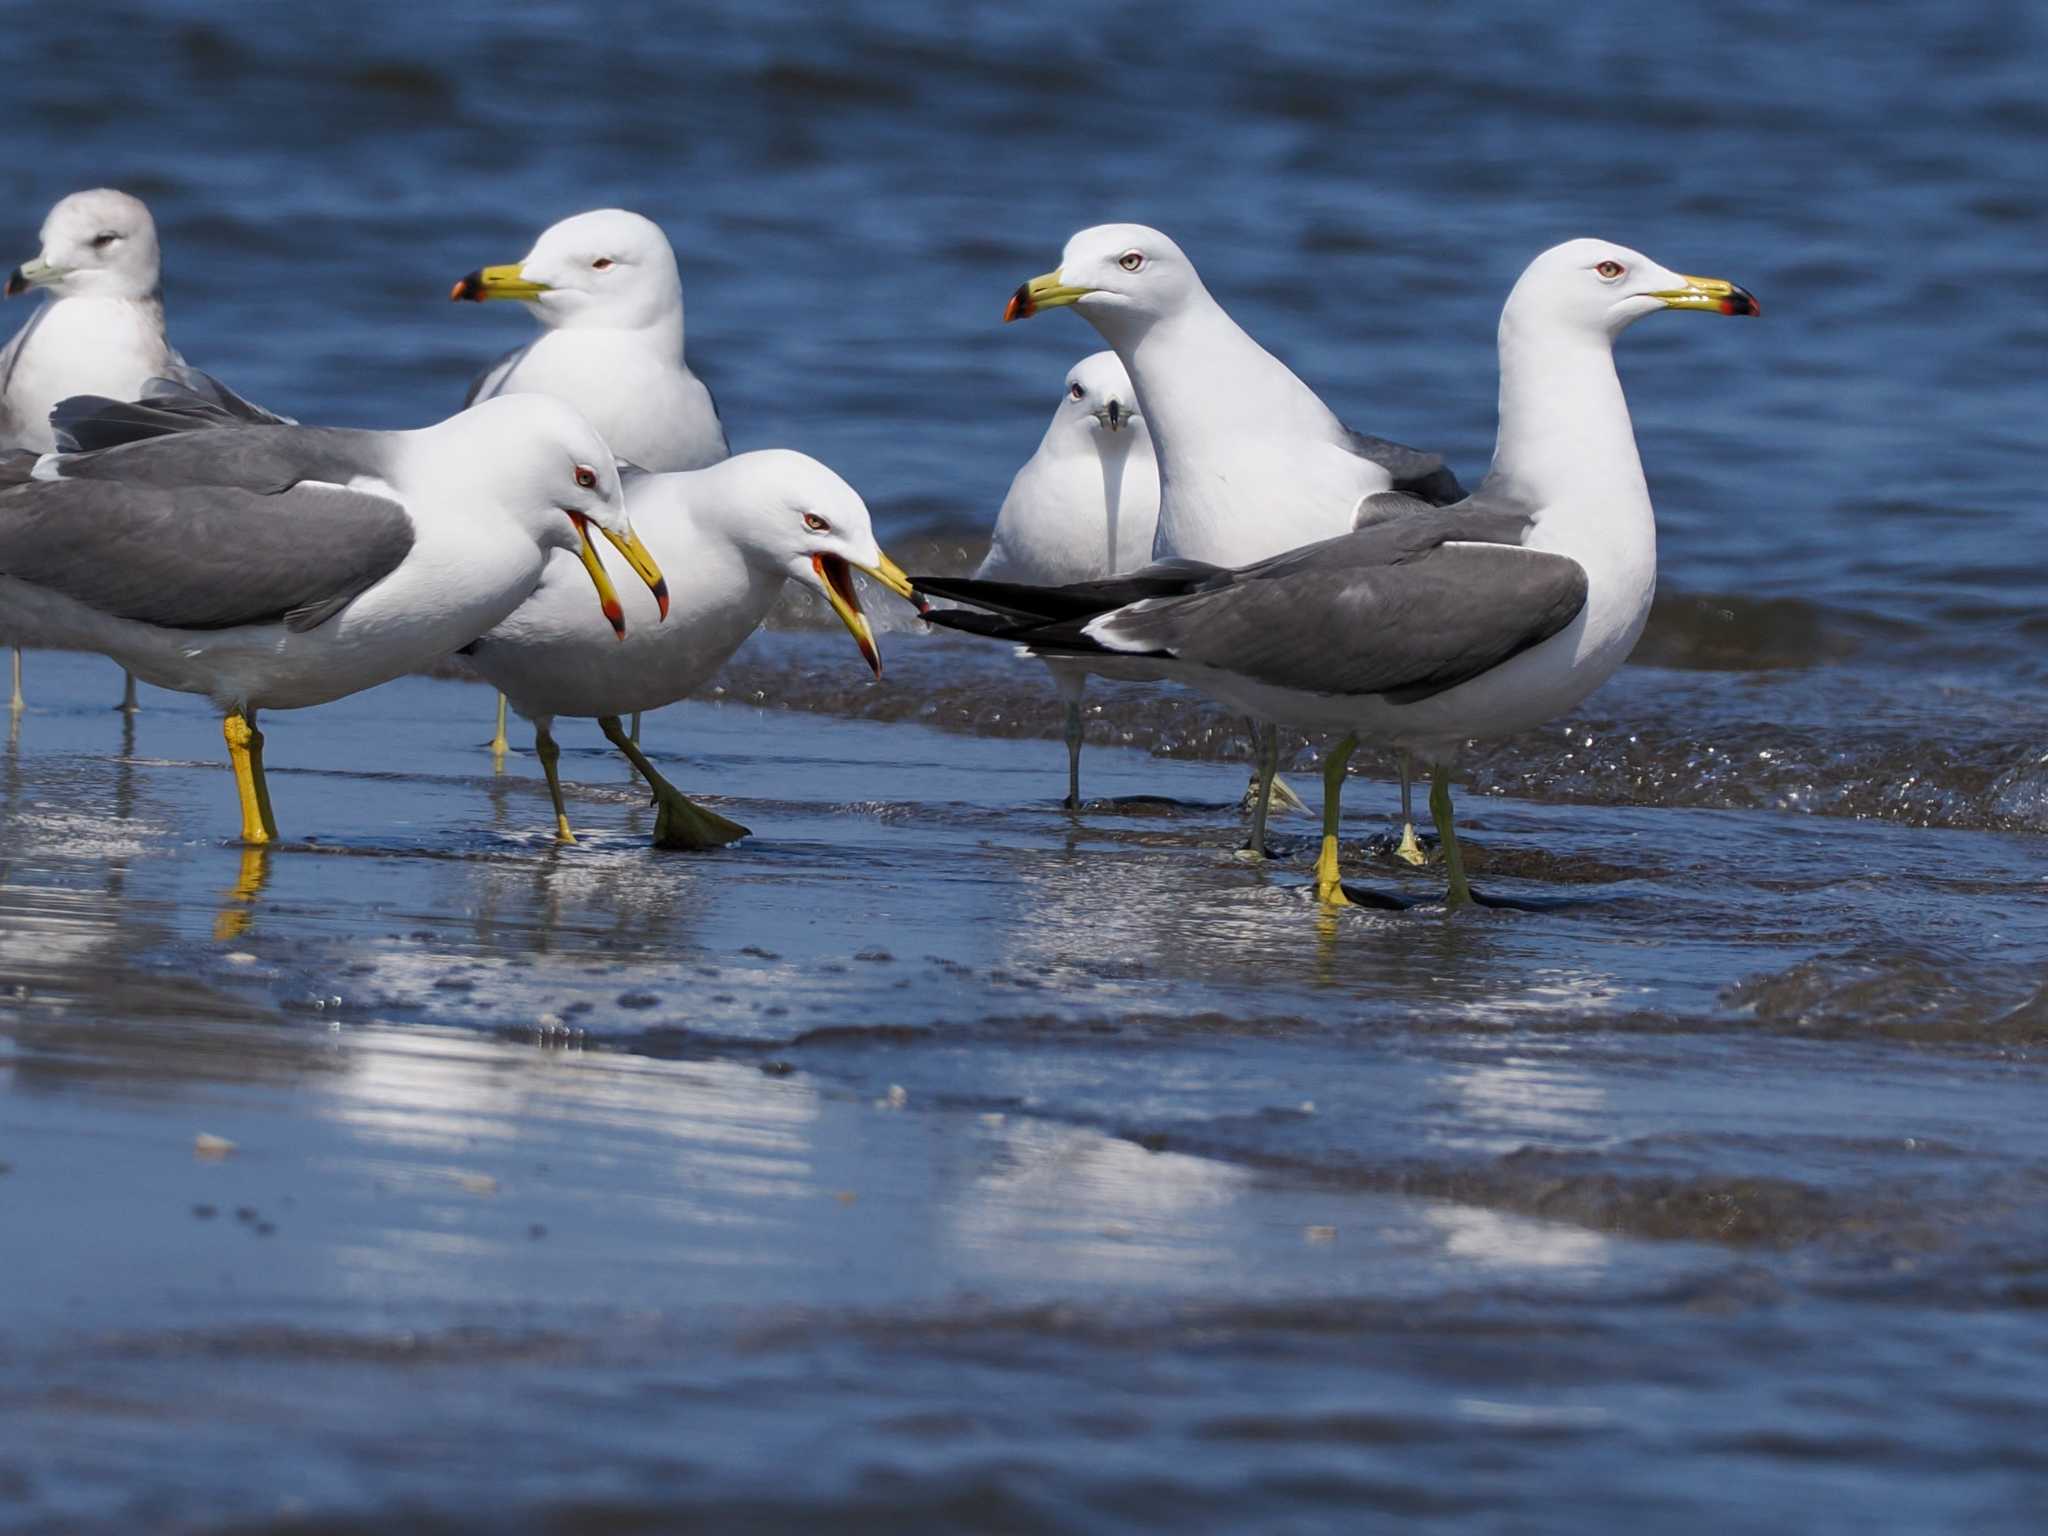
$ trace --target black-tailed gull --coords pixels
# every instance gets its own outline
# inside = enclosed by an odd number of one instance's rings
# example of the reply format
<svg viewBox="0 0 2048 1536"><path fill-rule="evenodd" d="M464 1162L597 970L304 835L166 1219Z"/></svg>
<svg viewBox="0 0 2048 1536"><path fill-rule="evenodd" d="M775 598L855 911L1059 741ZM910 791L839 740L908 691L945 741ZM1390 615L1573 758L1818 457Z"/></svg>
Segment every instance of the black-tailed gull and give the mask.
<svg viewBox="0 0 2048 1536"><path fill-rule="evenodd" d="M575 215L548 227L521 262L482 267L456 282L450 297L460 301L512 300L522 302L543 328L540 337L500 358L473 382L465 404L507 392L542 392L572 403L601 432L619 460L649 471L686 471L721 461L730 452L713 396L685 361L683 294L673 247L659 226L635 212L603 208ZM505 752L505 699L500 695L491 750L501 760Z"/></svg>
<svg viewBox="0 0 2048 1536"><path fill-rule="evenodd" d="M264 845L277 837L263 765L257 711L320 704L431 664L501 622L534 590L554 549L579 552L615 630L625 632L618 597L588 535L593 524L622 552L665 608L660 570L630 527L615 462L601 439L571 407L539 395L486 401L430 428L399 433L239 423L157 436L162 424L112 405L108 432L78 420L69 428L81 441L134 440L78 454L13 455L0 463L0 634L29 644L105 652L155 685L209 696L221 710L240 795L244 842Z"/></svg>
<svg viewBox="0 0 2048 1536"><path fill-rule="evenodd" d="M629 630L620 646L577 594L573 565L556 557L533 595L467 651L472 665L535 725L536 747L553 800L558 840L573 842L557 770L559 751L550 729L555 716L593 717L650 786L658 809L653 842L668 848L714 848L746 835L747 829L688 800L656 770L621 726L620 715L659 708L687 696L711 677L759 625L792 579L820 594L851 633L878 678L880 654L851 573L858 569L906 599L912 596L908 581L876 544L867 507L854 489L825 465L798 452L770 450L742 454L701 470L659 474L625 471L625 496L636 527L673 580L674 617L654 626L650 602L628 592Z"/></svg>
<svg viewBox="0 0 2048 1536"><path fill-rule="evenodd" d="M1081 360L1066 376L1058 406L1034 455L1017 471L997 517L990 550L975 574L976 579L1051 585L1098 579L1133 570L1150 562L1159 506L1159 475L1151 441L1127 373L1114 351L1099 351ZM1046 662L1063 702L1069 773L1067 807L1081 807L1079 764L1083 740L1082 702L1091 667L1071 660L1050 659ZM1110 677L1130 675L1107 661L1098 670Z"/></svg>
<svg viewBox="0 0 2048 1536"><path fill-rule="evenodd" d="M1623 246L1582 238L1548 250L1527 267L1506 302L1499 327L1500 421L1492 469L1477 493L1446 509L1397 492L1373 498L1357 531L1240 568L1167 567L1118 581L1031 595L1012 586L989 594L986 606L1012 619L972 626L1048 654L1144 656L1175 677L1264 719L1346 734L1327 759L1317 890L1325 904L1348 903L1337 865L1340 800L1345 766L1361 734L1390 743L1432 765L1431 807L1444 852L1452 906L1471 901L1453 823L1448 774L1464 741L1525 731L1571 709L1622 665L1648 618L1656 572L1654 516L1612 352L1614 337L1640 317L1667 308L1745 316L1760 313L1753 296L1724 280L1682 276ZM976 594L952 583L945 595L972 601Z"/></svg>
<svg viewBox="0 0 2048 1536"><path fill-rule="evenodd" d="M127 401L140 393L145 381L183 362L166 340L158 238L152 216L143 201L118 190L102 188L72 193L53 206L41 229L39 255L15 268L4 283L9 298L40 288L46 297L0 355L0 451L21 449L44 453L55 446L49 417L59 400L92 394ZM12 651L10 709L17 717L26 706L21 686L21 652ZM127 679L122 708L136 708L133 677Z"/></svg>
<svg viewBox="0 0 2048 1536"><path fill-rule="evenodd" d="M1129 371L1160 459L1161 503L1153 556L1238 567L1351 529L1362 497L1400 489L1441 505L1464 492L1439 456L1350 430L1300 378L1244 331L1212 296L1186 254L1161 231L1132 223L1082 229L1066 243L1060 267L1018 287L1005 312L1006 320L1024 318L1050 307L1072 306L1111 344ZM1269 722L1255 732L1257 774L1250 850L1263 852L1266 815L1277 761L1277 733Z"/></svg>

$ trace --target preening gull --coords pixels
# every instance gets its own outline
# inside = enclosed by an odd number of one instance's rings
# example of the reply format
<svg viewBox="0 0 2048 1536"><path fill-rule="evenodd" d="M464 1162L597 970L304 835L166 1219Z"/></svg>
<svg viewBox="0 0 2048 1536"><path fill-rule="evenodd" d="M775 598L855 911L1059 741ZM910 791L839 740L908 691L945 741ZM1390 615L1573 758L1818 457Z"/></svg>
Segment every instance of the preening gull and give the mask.
<svg viewBox="0 0 2048 1536"><path fill-rule="evenodd" d="M650 785L657 808L654 844L671 848L713 848L747 835L747 829L688 800L656 770L621 726L619 715L658 708L685 697L710 678L761 623L790 580L818 591L851 633L878 678L880 654L851 573L859 569L906 599L912 596L908 581L876 544L867 507L852 487L822 463L794 451L770 450L742 454L698 471L657 474L624 471L628 509L654 556L673 574L674 618L654 625L651 602L628 591L628 633L619 645L591 612L571 562L556 556L530 598L468 650L472 664L535 726L536 746L553 801L558 841L574 842L558 776L559 749L550 730L555 716L597 717L605 734Z"/></svg>
<svg viewBox="0 0 2048 1536"><path fill-rule="evenodd" d="M1432 765L1431 808L1444 852L1452 906L1472 901L1453 827L1449 774L1463 741L1522 732L1573 708L1622 665L1650 612L1656 572L1654 516L1611 348L1616 335L1640 317L1666 308L1748 316L1761 312L1753 296L1725 280L1682 276L1623 246L1581 238L1545 251L1520 275L1499 326L1500 418L1493 467L1477 493L1446 509L1396 491L1372 498L1357 531L1240 568L1162 567L1116 582L1038 592L1009 586L982 595L1007 621L966 626L1030 645L1038 654L1144 656L1172 675L1260 718L1345 734L1327 760L1317 895L1328 905L1349 903L1337 869L1340 798L1346 764L1361 734L1392 744ZM950 583L945 595L975 601L974 592Z"/></svg>
<svg viewBox="0 0 2048 1536"><path fill-rule="evenodd" d="M49 417L59 400L91 394L125 401L139 395L146 380L183 363L166 340L158 236L147 205L129 194L105 188L71 193L52 208L41 229L39 255L15 268L3 286L8 298L39 288L47 296L0 355L0 450L27 449L41 454L56 446ZM21 688L21 652L12 651L10 709L18 716L26 705ZM136 704L132 676L126 686L123 707L132 711Z"/></svg>
<svg viewBox="0 0 2048 1536"><path fill-rule="evenodd" d="M713 396L685 362L682 288L673 248L660 227L633 211L604 208L572 216L547 228L521 262L479 268L457 282L450 296L458 301L515 300L523 303L543 328L540 337L500 358L474 381L464 404L512 391L550 394L575 406L604 437L619 460L653 472L697 469L727 458L729 449ZM501 759L505 750L505 701L501 694L492 749Z"/></svg>
<svg viewBox="0 0 2048 1536"><path fill-rule="evenodd" d="M1113 224L1082 230L1067 241L1059 268L1020 285L1006 308L1005 320L1028 317L1050 307L1071 306L1103 336L1127 367L1160 459L1161 498L1153 556L1237 567L1351 530L1362 498L1395 489L1443 505L1465 494L1439 456L1350 430L1300 378L1243 330L1210 294L1188 256L1166 235L1145 225ZM1269 722L1256 731L1258 783L1250 849L1263 851L1265 818L1277 759L1277 734Z"/></svg>
<svg viewBox="0 0 2048 1536"><path fill-rule="evenodd" d="M625 632L618 596L588 534L593 524L619 549L665 609L661 572L629 524L617 469L602 439L571 407L542 396L518 396L484 402L432 427L403 433L233 423L157 436L162 424L106 401L108 427L72 418L66 428L80 441L116 444L76 454L13 455L0 463L0 631L30 644L105 652L157 686L206 695L220 708L240 796L244 842L264 845L277 837L256 724L259 709L314 706L435 662L503 620L536 588L552 550L578 550L615 631ZM60 406L59 420L91 414Z"/></svg>
<svg viewBox="0 0 2048 1536"><path fill-rule="evenodd" d="M1150 437L1125 370L1114 351L1100 351L1083 359L1067 374L1058 406L1035 454L1017 471L998 515L990 549L975 579L1053 585L1098 579L1134 570L1150 561L1159 506L1159 476ZM1079 764L1083 740L1082 702L1091 667L1079 661L1051 658L1046 662L1064 704L1069 773L1066 806L1081 808ZM1121 663L1103 662L1098 669L1105 676L1131 676ZM1138 663L1137 676L1148 677L1151 670Z"/></svg>

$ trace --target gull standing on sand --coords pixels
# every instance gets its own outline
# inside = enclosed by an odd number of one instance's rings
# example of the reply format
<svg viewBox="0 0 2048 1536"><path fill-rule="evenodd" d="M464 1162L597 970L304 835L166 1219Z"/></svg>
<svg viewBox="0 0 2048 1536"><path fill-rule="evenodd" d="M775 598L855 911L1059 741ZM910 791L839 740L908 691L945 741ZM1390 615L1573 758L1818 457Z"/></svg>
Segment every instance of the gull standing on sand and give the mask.
<svg viewBox="0 0 2048 1536"><path fill-rule="evenodd" d="M660 227L636 212L604 208L572 216L547 228L521 262L477 268L454 285L452 300L522 302L542 327L542 335L501 357L473 381L465 405L506 393L546 393L574 405L606 440L619 461L653 472L697 469L727 458L729 449L713 396L685 362L683 295L674 250ZM499 696L492 752L501 758L505 752L505 697ZM639 739L637 714L631 732Z"/></svg>
<svg viewBox="0 0 2048 1536"><path fill-rule="evenodd" d="M0 451L22 449L44 454L56 446L49 418L59 400L88 394L126 401L138 396L147 380L183 363L166 339L160 280L160 252L154 221L146 205L128 193L102 188L72 193L53 206L41 229L39 255L15 268L3 286L8 298L41 288L47 296L0 355ZM21 650L12 650L10 709L17 716L24 710ZM137 707L133 675L126 680L122 708L131 712Z"/></svg>
<svg viewBox="0 0 2048 1536"><path fill-rule="evenodd" d="M1499 428L1492 469L1476 494L1445 510L1399 492L1375 497L1359 530L1238 569L1191 569L1043 594L1036 617L1021 615L1018 588L1004 588L989 605L1013 616L1008 624L970 626L1049 654L1145 656L1167 673L1261 718L1345 734L1327 761L1317 896L1328 905L1351 904L1337 864L1344 769L1361 733L1389 743L1433 766L1431 807L1446 862L1450 906L1473 902L1456 840L1448 775L1464 740L1526 731L1573 708L1622 665L1647 621L1656 578L1655 519L1611 347L1633 321L1665 308L1751 316L1761 313L1754 296L1724 280L1683 276L1626 247L1583 238L1546 250L1520 275L1499 325ZM931 590L972 602L966 583L938 583Z"/></svg>
<svg viewBox="0 0 2048 1536"><path fill-rule="evenodd" d="M588 535L593 524L624 554L666 612L662 575L629 524L618 472L602 438L570 407L543 396L489 400L425 430L385 432L239 423L162 434L154 414L100 401L113 424L104 432L89 419L65 423L76 441L116 445L73 454L14 454L0 461L0 628L35 645L105 652L154 685L209 696L222 711L248 845L277 838L256 721L258 710L322 704L433 663L502 621L535 590L553 550L578 551L614 630L625 633L619 599Z"/></svg>
<svg viewBox="0 0 2048 1536"><path fill-rule="evenodd" d="M635 524L664 568L675 573L675 617L654 625L651 603L628 590L628 633L619 645L576 589L580 579L566 557L553 559L534 595L466 652L477 672L498 687L535 727L535 745L553 802L558 842L574 843L557 769L559 749L550 730L555 716L592 717L653 791L657 812L654 845L694 850L722 846L748 834L748 829L688 800L656 770L621 726L619 715L663 707L688 695L713 675L761 623L792 579L818 592L853 636L877 678L881 659L851 573L857 569L909 600L910 583L876 544L867 507L854 489L825 465L798 452L769 450L742 454L698 471L658 474L624 471L624 490Z"/></svg>
<svg viewBox="0 0 2048 1536"><path fill-rule="evenodd" d="M1185 253L1161 231L1132 223L1082 229L1067 242L1059 268L1019 286L1005 310L1006 322L1059 306L1073 306L1112 346L1128 370L1159 458L1161 497L1153 557L1237 567L1352 530L1363 498L1395 489L1441 506L1465 492L1439 456L1349 430L1307 385L1240 327L1211 295ZM1268 721L1255 731L1257 783L1250 850L1260 854L1278 751L1277 729ZM1414 848L1403 767L1404 852Z"/></svg>
<svg viewBox="0 0 2048 1536"><path fill-rule="evenodd" d="M1016 474L1000 510L988 553L974 579L1049 585L1094 580L1132 571L1150 561L1159 509L1159 475L1150 438L1125 369L1113 350L1084 357L1067 375L1058 407L1036 452ZM1082 702L1091 668L1080 662L1048 658L1047 665L1064 705L1064 729L1069 768L1067 808L1081 808L1079 764L1083 741ZM1107 661L1094 670L1112 678L1131 674ZM1140 680L1152 674L1140 667Z"/></svg>

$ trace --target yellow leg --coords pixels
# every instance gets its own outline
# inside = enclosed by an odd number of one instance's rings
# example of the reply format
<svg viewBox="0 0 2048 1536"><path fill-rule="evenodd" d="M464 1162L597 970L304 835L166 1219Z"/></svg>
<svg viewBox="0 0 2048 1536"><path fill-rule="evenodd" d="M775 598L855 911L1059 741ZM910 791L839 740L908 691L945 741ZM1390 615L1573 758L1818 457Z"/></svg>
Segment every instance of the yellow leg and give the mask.
<svg viewBox="0 0 2048 1536"><path fill-rule="evenodd" d="M263 766L263 737L256 728L254 710L239 710L224 716L223 731L236 777L242 818L242 839L245 844L260 846L275 841L277 833Z"/></svg>
<svg viewBox="0 0 2048 1536"><path fill-rule="evenodd" d="M1323 835L1316 871L1318 900L1327 906L1351 905L1342 888L1339 866L1339 830L1341 818L1341 795L1349 760L1358 744L1356 735L1348 735L1331 750L1324 769Z"/></svg>
<svg viewBox="0 0 2048 1536"><path fill-rule="evenodd" d="M249 845L242 850L237 881L227 894L223 908L217 913L213 932L215 940L224 942L241 937L249 931L253 916L252 908L267 879L268 848Z"/></svg>
<svg viewBox="0 0 2048 1536"><path fill-rule="evenodd" d="M573 845L576 841L568 819L558 773L559 746L545 726L536 725L535 751L540 760L546 778L556 817L556 834L558 843Z"/></svg>
<svg viewBox="0 0 2048 1536"><path fill-rule="evenodd" d="M1427 855L1421 847L1415 831L1412 809L1412 784L1413 764L1412 755L1403 749L1399 754L1399 763L1403 828L1401 840L1395 851L1395 856L1412 866L1419 867L1427 863Z"/></svg>
<svg viewBox="0 0 2048 1536"><path fill-rule="evenodd" d="M11 686L10 713L18 717L25 709L25 699L21 688L22 668L22 650L17 646L11 650Z"/></svg>
<svg viewBox="0 0 2048 1536"><path fill-rule="evenodd" d="M617 716L602 717L599 723L608 740L623 753L652 790L657 811L654 845L663 848L701 850L723 846L749 835L749 829L690 801L665 780L630 739Z"/></svg>
<svg viewBox="0 0 2048 1536"><path fill-rule="evenodd" d="M487 746L500 769L510 746L507 737L507 698L500 692L497 696L495 732Z"/></svg>
<svg viewBox="0 0 2048 1536"><path fill-rule="evenodd" d="M1430 803L1448 875L1447 907L1455 908L1473 903L1473 897L1463 869L1462 858L1455 833L1450 787L1450 771L1447 763L1439 763L1434 766Z"/></svg>

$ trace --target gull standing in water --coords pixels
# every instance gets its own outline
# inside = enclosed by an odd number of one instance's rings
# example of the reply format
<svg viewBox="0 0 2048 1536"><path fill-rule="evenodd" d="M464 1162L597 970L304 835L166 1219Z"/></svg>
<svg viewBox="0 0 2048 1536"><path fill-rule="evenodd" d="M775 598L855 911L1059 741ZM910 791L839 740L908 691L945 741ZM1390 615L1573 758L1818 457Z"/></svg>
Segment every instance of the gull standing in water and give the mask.
<svg viewBox="0 0 2048 1536"><path fill-rule="evenodd" d="M1082 229L1067 242L1059 268L1019 286L1006 308L1005 321L1029 317L1049 307L1073 306L1112 346L1128 370L1158 453L1161 495L1154 557L1236 567L1353 529L1363 497L1395 489L1440 506L1459 499L1465 492L1439 456L1349 430L1307 385L1240 327L1209 292L1186 254L1161 231L1132 223ZM1254 731L1257 779L1250 850L1260 854L1278 755L1277 729L1268 720ZM1414 848L1404 767L1404 852Z"/></svg>
<svg viewBox="0 0 2048 1536"><path fill-rule="evenodd" d="M1753 317L1761 310L1751 294L1724 280L1683 276L1626 247L1584 238L1545 251L1520 275L1499 324L1499 428L1492 470L1476 493L1446 510L1398 492L1373 498L1359 530L1237 569L1188 568L1041 594L1035 616L1024 616L1018 588L1000 590L987 605L1012 616L1007 624L974 626L1049 655L1145 656L1168 674L1264 719L1345 734L1327 761L1317 896L1328 905L1350 904L1337 867L1340 800L1345 768L1361 734L1390 743L1432 765L1431 808L1444 853L1450 906L1473 902L1455 835L1449 775L1463 741L1526 731L1573 708L1622 665L1645 625L1656 583L1655 519L1611 348L1622 329L1664 308ZM972 601L974 594L953 583L945 595Z"/></svg>
<svg viewBox="0 0 2048 1536"><path fill-rule="evenodd" d="M475 669L535 725L536 747L553 801L558 842L574 843L558 773L559 748L550 730L555 716L593 717L653 791L657 812L653 843L664 848L711 849L748 835L748 829L690 801L656 770L620 725L619 715L662 707L684 697L708 680L758 627L792 579L818 592L850 631L877 678L882 672L879 652L851 573L857 569L909 600L910 583L876 544L867 507L854 489L825 465L798 452L770 450L742 454L698 471L658 474L624 471L627 503L655 558L674 575L675 618L656 626L650 603L628 590L629 631L621 646L576 590L580 580L567 557L552 559L537 591L511 615L466 651Z"/></svg>
<svg viewBox="0 0 2048 1536"><path fill-rule="evenodd" d="M685 362L683 294L674 251L660 227L637 213L606 208L572 216L545 229L521 262L477 268L455 284L450 297L459 301L513 300L523 303L542 327L542 335L501 357L474 381L464 404L508 393L546 393L574 405L607 441L618 460L650 472L698 469L727 458L729 449L712 394ZM501 759L505 752L506 699L500 694L491 751ZM630 734L640 737L637 713Z"/></svg>
<svg viewBox="0 0 2048 1536"><path fill-rule="evenodd" d="M240 800L244 843L262 846L277 838L256 718L260 708L298 708L330 701L428 665L503 621L535 590L553 550L578 551L614 631L624 635L624 613L588 532L593 524L621 551L666 612L662 574L630 527L616 465L602 439L571 407L543 396L488 400L432 427L402 433L238 423L160 434L159 414L110 405L114 428L101 432L89 419L66 422L75 440L117 444L77 454L12 455L0 461L0 629L35 645L105 652L154 685L209 696L221 710Z"/></svg>
<svg viewBox="0 0 2048 1536"><path fill-rule="evenodd" d="M1113 350L1084 357L1067 375L1058 407L1036 452L1016 474L998 515L990 549L974 579L1053 586L1129 573L1150 561L1159 507L1159 476L1150 438L1125 369ZM1082 701L1091 667L1068 659L1046 660L1064 707L1069 773L1066 807L1081 808L1079 765L1083 741ZM1127 675L1115 662L1103 662L1095 670L1110 678ZM1141 664L1138 676L1152 676Z"/></svg>
<svg viewBox="0 0 2048 1536"><path fill-rule="evenodd" d="M8 298L41 288L47 296L0 355L0 451L22 449L44 454L56 446L49 417L59 400L88 394L129 401L140 394L146 381L183 363L166 340L158 236L147 205L127 193L103 188L72 193L53 206L41 229L39 255L15 268L3 286ZM12 650L10 708L17 717L24 708L21 650ZM134 677L127 677L121 708L132 713L137 707Z"/></svg>

